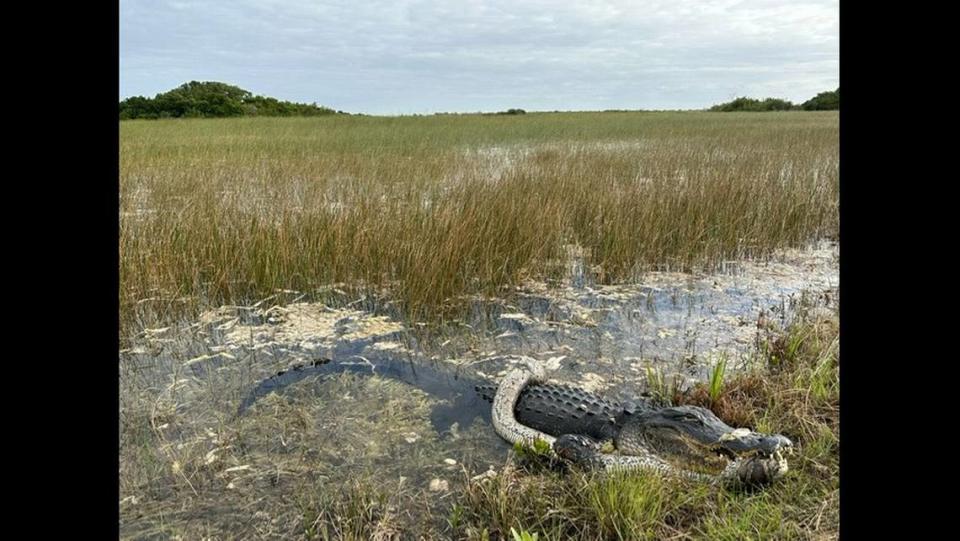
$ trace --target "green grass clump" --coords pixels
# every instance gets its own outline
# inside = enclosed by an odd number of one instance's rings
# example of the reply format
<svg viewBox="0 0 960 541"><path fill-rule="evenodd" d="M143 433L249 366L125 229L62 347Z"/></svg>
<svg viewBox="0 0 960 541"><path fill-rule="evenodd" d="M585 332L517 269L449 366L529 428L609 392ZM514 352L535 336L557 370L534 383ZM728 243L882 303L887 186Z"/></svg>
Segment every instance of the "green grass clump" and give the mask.
<svg viewBox="0 0 960 541"><path fill-rule="evenodd" d="M711 402L716 401L719 397L723 387L723 381L726 364L726 358L721 358L717 363L711 373L709 384L709 394Z"/></svg>
<svg viewBox="0 0 960 541"><path fill-rule="evenodd" d="M511 533L513 537L514 541L538 541L539 535L536 533L531 534L531 533L525 530L521 530L521 532L517 532L515 529L511 528Z"/></svg>

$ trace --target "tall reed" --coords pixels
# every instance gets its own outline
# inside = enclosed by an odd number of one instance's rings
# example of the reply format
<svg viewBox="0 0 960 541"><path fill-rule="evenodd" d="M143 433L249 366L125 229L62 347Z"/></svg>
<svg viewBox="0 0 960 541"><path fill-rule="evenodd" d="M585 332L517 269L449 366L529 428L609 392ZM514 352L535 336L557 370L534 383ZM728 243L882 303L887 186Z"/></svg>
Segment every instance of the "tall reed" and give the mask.
<svg viewBox="0 0 960 541"><path fill-rule="evenodd" d="M524 279L557 275L572 244L582 250L601 282L630 280L646 269L709 266L731 257L763 257L775 249L838 233L838 117L835 112L760 114L660 113L567 113L514 116L359 117L142 121L121 122L120 190L121 318L123 324L225 302L248 302L281 288L308 291L325 284L344 283L357 292L386 291L403 314L412 319L435 319L452 313L458 295L493 294Z"/></svg>

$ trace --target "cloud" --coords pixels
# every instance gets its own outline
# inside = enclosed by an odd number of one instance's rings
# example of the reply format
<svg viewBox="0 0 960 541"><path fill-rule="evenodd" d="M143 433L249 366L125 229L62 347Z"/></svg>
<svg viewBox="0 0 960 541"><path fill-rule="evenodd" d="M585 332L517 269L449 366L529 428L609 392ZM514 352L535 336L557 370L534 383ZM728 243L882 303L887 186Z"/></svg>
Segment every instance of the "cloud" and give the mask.
<svg viewBox="0 0 960 541"><path fill-rule="evenodd" d="M837 0L804 2L771 0L579 1L494 0L294 1L210 0L203 2L148 0L120 0L120 97L157 94L190 80L217 80L283 99L321 103L338 109L376 113L497 110L518 106L529 110L620 108L701 108L739 95L783 97L797 102L839 85L839 17Z"/></svg>

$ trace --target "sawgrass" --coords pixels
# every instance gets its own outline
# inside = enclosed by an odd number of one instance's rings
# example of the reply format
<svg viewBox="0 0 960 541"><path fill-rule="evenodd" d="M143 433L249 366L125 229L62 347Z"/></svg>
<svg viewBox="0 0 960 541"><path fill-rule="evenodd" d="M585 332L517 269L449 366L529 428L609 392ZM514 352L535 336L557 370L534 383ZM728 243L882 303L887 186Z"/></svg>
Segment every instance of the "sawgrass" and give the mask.
<svg viewBox="0 0 960 541"><path fill-rule="evenodd" d="M501 116L265 118L123 121L120 127L120 281L121 325L127 330L224 303L248 303L283 289L310 293L320 286L339 283L352 300L376 294L407 319L437 321L458 315L458 297L470 294L493 294L528 277L554 277L564 272L571 244L581 251L594 278L601 282L627 281L646 268L690 269L737 257L761 257L774 249L838 234L838 116L834 111L757 114L678 113L553 113Z"/></svg>

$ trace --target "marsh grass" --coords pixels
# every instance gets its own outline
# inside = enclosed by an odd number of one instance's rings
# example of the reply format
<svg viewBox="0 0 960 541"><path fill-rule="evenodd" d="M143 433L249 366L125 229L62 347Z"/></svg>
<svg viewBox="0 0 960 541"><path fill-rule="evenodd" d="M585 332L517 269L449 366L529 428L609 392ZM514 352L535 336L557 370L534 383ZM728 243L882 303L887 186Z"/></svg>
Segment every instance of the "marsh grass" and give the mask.
<svg viewBox="0 0 960 541"><path fill-rule="evenodd" d="M301 503L303 510L304 537L310 539L356 541L399 539L401 531L396 523L396 508L391 505L385 492L376 488L376 484L370 481L355 481L340 492L318 491L310 495L309 499Z"/></svg>
<svg viewBox="0 0 960 541"><path fill-rule="evenodd" d="M769 352L761 357L763 366L753 371L733 374L716 397L711 397L711 385L703 383L677 396L677 403L710 407L728 424L784 434L793 440L797 450L789 457L790 471L776 484L760 491L731 491L642 472L609 475L545 472L532 476L522 470L504 470L500 476L468 484L460 509L460 526L465 538L475 538L486 528L488 538L506 538L511 528L524 528L546 539L809 539L837 538L839 525L839 330L836 317L818 318L798 322L772 340L804 335L803 346L797 347L789 365L772 364Z"/></svg>
<svg viewBox="0 0 960 541"><path fill-rule="evenodd" d="M411 321L441 322L459 315L458 299L475 294L503 297L506 287L528 278L559 278L568 271L570 251L581 254L592 278L604 283L628 280L647 269L707 267L735 257L763 257L774 249L837 234L838 168L836 113L707 114L687 113L569 113L495 117L461 116L393 118L351 117L121 122L120 290L122 338L179 321L193 321L198 310L225 304L280 304L300 299L392 310ZM726 378L719 392L700 386L685 394L659 376L660 399L710 405L728 424L784 433L799 445L784 483L757 494L732 494L643 474L603 477L524 467L520 456L492 478L475 481L466 470L459 495L419 491L385 481L398 453L427 476L451 475L442 461L444 442L425 437L410 445L404 434L427 433L428 397L378 384L338 380L337 395L378 397L392 424L383 432L350 399L328 401L323 411L272 396L262 400L255 415L241 423L230 421L236 400L224 400L224 389L248 389L253 381L210 379L188 397L191 375L176 371L157 381L139 377L129 363L121 363L120 472L122 537L366 539L510 539L512 530L542 539L787 538L836 537L838 514L838 332L834 321L819 321L761 335L765 369ZM467 445L487 449L497 437L489 431L464 437ZM324 419L350 419L343 427L320 426Z"/></svg>
<svg viewBox="0 0 960 541"><path fill-rule="evenodd" d="M131 330L212 305L252 302L284 289L313 293L319 285L340 284L351 300L386 292L394 309L411 321L439 321L458 315L457 297L470 294L494 295L527 277L556 277L564 272L569 245L580 247L594 278L604 283L625 280L648 268L691 269L735 257L762 257L774 249L838 234L838 115L829 113L713 114L701 113L560 113L505 117L457 116L389 118L365 117L136 121L121 122L120 187L120 292L122 326Z"/></svg>

